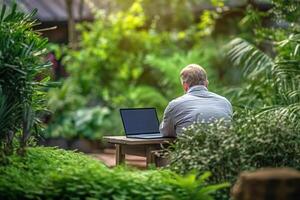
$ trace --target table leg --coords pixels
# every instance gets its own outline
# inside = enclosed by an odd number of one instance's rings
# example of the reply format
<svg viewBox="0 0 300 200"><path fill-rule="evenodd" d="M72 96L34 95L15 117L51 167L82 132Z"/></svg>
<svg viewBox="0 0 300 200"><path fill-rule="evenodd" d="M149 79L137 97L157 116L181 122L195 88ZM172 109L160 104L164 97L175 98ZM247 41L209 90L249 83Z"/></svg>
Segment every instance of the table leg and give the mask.
<svg viewBox="0 0 300 200"><path fill-rule="evenodd" d="M149 147L146 149L146 164L147 168L150 164L155 164L154 158L152 154L152 152L153 148Z"/></svg>
<svg viewBox="0 0 300 200"><path fill-rule="evenodd" d="M114 145L116 146L116 165L119 165L125 162L125 154L122 153L122 150L123 146L119 144Z"/></svg>

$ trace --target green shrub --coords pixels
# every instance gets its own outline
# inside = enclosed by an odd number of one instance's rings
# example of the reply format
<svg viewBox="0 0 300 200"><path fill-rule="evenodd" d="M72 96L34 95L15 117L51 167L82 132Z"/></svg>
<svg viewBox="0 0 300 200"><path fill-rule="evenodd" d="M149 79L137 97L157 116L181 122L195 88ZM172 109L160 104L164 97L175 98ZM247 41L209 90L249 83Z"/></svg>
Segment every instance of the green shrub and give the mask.
<svg viewBox="0 0 300 200"><path fill-rule="evenodd" d="M33 31L33 27L38 23L32 19L36 13L36 9L32 13L26 14L22 13L17 10L17 4L13 3L9 11L3 3L0 16L0 154L5 153L7 154L12 153L14 145L20 147L19 152L23 152L23 150L33 133L38 133L40 123L39 116L41 112L45 110L45 87L49 79L45 75L46 68L49 66L43 58L46 52L45 47L48 39L42 38L37 32ZM14 143L14 138L16 142Z"/></svg>
<svg viewBox="0 0 300 200"><path fill-rule="evenodd" d="M211 199L209 195L213 191L227 185L212 186L208 187L204 186L204 181L207 177L207 173L198 180L193 174L186 177L179 176L169 171L161 170L138 171L127 169L122 167L110 169L98 161L82 154L58 149L41 147L28 148L26 156L22 157L14 155L9 157L9 165L4 166L0 166L0 198L3 199L91 199Z"/></svg>
<svg viewBox="0 0 300 200"><path fill-rule="evenodd" d="M191 126L180 136L170 152L171 161L170 168L182 174L186 173L192 170L196 170L200 173L207 171L211 171L213 175L210 182L219 182L228 181L232 183L236 180L237 175L241 172L247 170L253 170L264 167L290 167L300 169L300 130L295 128L294 124L283 118L278 118L278 113L272 113L272 115L263 115L260 117L253 117L250 112L243 115L236 116L236 120L233 121L231 125L227 125L222 122L207 125L201 124Z"/></svg>

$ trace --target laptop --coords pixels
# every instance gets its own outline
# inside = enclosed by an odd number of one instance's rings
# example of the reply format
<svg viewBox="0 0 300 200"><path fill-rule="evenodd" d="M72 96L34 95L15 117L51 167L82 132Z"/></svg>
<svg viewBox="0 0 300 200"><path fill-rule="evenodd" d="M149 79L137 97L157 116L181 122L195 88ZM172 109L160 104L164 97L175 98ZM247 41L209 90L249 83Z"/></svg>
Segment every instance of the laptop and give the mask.
<svg viewBox="0 0 300 200"><path fill-rule="evenodd" d="M120 109L120 112L124 129L125 131L126 137L131 138L152 139L157 138L161 138L164 136L160 133L159 128L159 121L157 117L156 109L154 108L127 108L125 109Z"/></svg>

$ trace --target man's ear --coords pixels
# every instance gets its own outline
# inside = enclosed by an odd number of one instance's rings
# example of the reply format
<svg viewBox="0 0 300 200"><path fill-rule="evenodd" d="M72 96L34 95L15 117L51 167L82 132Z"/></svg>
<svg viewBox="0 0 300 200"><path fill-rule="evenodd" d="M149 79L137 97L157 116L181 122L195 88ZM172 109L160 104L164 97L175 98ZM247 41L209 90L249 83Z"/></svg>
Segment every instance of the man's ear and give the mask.
<svg viewBox="0 0 300 200"><path fill-rule="evenodd" d="M183 88L186 93L189 89L189 85L187 83L183 83Z"/></svg>

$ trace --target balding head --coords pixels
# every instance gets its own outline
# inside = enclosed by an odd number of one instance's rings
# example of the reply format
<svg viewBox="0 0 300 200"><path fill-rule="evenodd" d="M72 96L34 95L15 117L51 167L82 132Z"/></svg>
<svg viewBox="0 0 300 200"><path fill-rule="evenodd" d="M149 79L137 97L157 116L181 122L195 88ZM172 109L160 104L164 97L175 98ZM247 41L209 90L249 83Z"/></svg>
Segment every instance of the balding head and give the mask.
<svg viewBox="0 0 300 200"><path fill-rule="evenodd" d="M208 83L206 72L202 67L196 64L190 64L183 68L180 74L180 77L185 91L186 91L191 87L197 85L202 85L206 87L207 87Z"/></svg>

